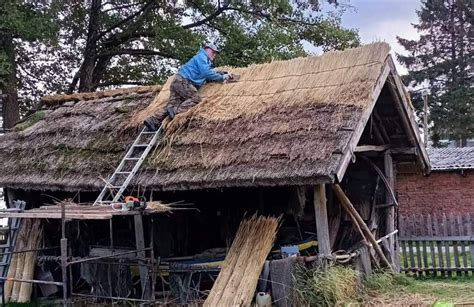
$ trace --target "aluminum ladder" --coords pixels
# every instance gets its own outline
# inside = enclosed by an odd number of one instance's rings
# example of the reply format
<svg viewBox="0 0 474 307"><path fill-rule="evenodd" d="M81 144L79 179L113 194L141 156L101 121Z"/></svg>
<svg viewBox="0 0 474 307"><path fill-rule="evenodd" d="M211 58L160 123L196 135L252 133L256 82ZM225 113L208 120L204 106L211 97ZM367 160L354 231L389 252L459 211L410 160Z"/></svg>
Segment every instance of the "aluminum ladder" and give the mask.
<svg viewBox="0 0 474 307"><path fill-rule="evenodd" d="M93 205L106 204L110 204L120 202L122 195L137 172L145 159L160 137L163 130L163 125L156 131L148 131L144 127L139 134L114 172L107 181L104 187L99 195Z"/></svg>
<svg viewBox="0 0 474 307"><path fill-rule="evenodd" d="M9 268L13 254L15 251L15 247L19 229L21 224L21 218L8 218L8 226L0 228L0 232L2 239L0 245L0 276L3 278L0 281L3 284L0 288L0 298L2 298L4 294L4 287ZM12 201L10 209L2 209L6 211L17 212L21 212L25 209L26 203L23 201Z"/></svg>

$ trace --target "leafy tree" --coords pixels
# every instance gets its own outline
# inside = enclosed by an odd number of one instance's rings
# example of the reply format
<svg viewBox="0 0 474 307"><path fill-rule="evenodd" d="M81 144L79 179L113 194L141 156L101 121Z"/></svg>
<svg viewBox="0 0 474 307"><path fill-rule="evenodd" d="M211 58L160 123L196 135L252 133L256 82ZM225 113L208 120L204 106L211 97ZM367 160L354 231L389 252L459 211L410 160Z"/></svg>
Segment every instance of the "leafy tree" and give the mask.
<svg viewBox="0 0 474 307"><path fill-rule="evenodd" d="M417 40L409 40L398 37L398 42L410 53L406 56L397 54L398 59L410 70L406 80L413 87L419 89L412 91L413 100L418 112L422 112L423 105L420 87L429 90L430 113L429 117L433 124L430 134L436 146L441 138L460 140L465 143L466 139L474 136L474 111L473 104L474 90L472 84L473 75L472 70L473 49L472 44L473 31L472 27L473 15L472 0L423 0L421 8L417 13L419 17L419 23L414 25L421 37Z"/></svg>
<svg viewBox="0 0 474 307"><path fill-rule="evenodd" d="M90 91L110 86L131 85L155 83L164 81L178 65L192 56L206 38L221 44L223 51L216 65L231 65L238 66L304 55L303 41L307 41L326 50L333 49L341 49L360 44L356 30L342 29L338 15L322 16L318 1L288 0L257 0L251 1L229 0L224 1L204 0L171 1L155 0L116 1L96 0L72 0L62 2L57 21L60 27L60 43L58 47L42 50L42 54L49 53L48 57L60 63L64 70L51 74L43 74L53 82L44 82L51 90L62 88L68 92L81 91ZM330 4L337 5L334 0L327 0ZM45 70L55 72L55 68ZM68 84L64 85L64 80L69 80Z"/></svg>
<svg viewBox="0 0 474 307"><path fill-rule="evenodd" d="M19 85L17 59L19 55L19 46L21 42L30 43L40 40L50 39L54 37L55 27L50 16L46 12L46 5L38 4L25 3L15 0L3 0L0 5L0 89L2 93L4 127L8 128L12 126L19 120L20 116L17 89Z"/></svg>

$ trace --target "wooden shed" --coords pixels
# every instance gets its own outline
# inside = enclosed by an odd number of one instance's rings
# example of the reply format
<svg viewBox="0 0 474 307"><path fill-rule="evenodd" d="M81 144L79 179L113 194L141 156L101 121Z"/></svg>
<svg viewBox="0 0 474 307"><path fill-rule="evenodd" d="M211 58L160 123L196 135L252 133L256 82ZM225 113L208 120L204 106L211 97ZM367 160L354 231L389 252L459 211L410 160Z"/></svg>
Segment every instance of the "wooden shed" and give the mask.
<svg viewBox="0 0 474 307"><path fill-rule="evenodd" d="M243 216L255 212L266 215L284 215L275 245L282 246L317 237L317 254L328 259L335 250L351 250L361 241L360 235L354 227L341 196L349 200L375 238L383 238L381 248L393 267L397 268L396 237L397 202L393 192L398 162L409 162L421 172L429 173L430 163L420 137L409 97L397 73L387 43L376 43L345 51L329 52L319 56L274 62L233 69L242 76L239 83L207 84L199 91L204 101L188 112L178 115L168 126L163 139L145 163L128 193L138 194L167 203L184 201L200 211L178 211L169 216L160 216L157 223L155 255L162 257L188 257L211 249L228 247ZM6 187L8 199L24 199L31 208L41 206L52 196L62 199L70 197L81 203L92 202L114 169L141 127L143 119L167 103L171 79L164 85L102 92L44 97L41 108L0 139L0 186Z"/></svg>

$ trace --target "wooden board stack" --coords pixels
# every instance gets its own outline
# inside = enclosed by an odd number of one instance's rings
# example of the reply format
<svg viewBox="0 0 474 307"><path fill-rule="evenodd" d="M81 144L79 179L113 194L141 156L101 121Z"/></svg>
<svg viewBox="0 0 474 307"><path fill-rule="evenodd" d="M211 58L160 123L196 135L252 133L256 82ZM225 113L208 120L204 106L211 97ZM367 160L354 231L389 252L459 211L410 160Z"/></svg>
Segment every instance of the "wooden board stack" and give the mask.
<svg viewBox="0 0 474 307"><path fill-rule="evenodd" d="M265 261L273 245L275 239L280 218L259 216L258 218L256 214L249 219L242 222L225 260L220 273L209 295L203 306L250 306L255 292L259 276Z"/></svg>

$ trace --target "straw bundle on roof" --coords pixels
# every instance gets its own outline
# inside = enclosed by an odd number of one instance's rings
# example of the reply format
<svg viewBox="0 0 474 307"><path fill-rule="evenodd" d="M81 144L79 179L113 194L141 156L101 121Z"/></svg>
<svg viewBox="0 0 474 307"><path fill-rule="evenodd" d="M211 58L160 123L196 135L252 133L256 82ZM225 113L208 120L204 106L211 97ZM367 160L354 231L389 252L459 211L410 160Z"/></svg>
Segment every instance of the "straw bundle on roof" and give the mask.
<svg viewBox="0 0 474 307"><path fill-rule="evenodd" d="M250 306L252 300L256 289L258 278L265 261L274 243L279 222L279 218L269 217L265 217L254 215L249 219L242 222L225 260L220 273L214 284L210 293L203 306Z"/></svg>

